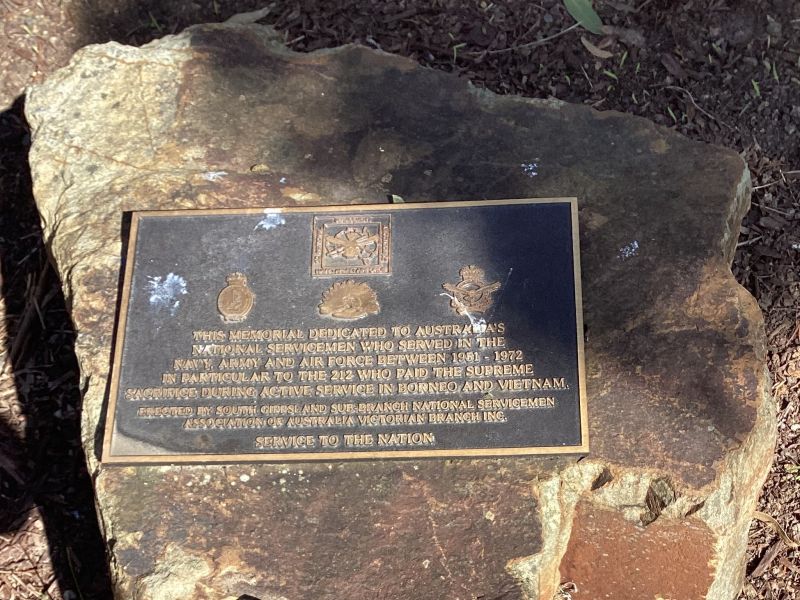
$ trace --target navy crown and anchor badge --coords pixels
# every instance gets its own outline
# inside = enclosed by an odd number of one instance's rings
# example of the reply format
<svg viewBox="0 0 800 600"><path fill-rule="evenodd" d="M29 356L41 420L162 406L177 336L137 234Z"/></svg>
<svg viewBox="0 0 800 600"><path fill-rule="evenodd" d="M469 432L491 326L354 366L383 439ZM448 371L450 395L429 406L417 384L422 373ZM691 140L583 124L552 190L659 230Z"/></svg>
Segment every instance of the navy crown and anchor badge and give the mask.
<svg viewBox="0 0 800 600"><path fill-rule="evenodd" d="M253 307L255 300L255 294L247 287L247 278L243 273L237 272L229 274L226 278L227 286L220 291L217 300L217 308L222 318L225 323L236 323L244 321Z"/></svg>

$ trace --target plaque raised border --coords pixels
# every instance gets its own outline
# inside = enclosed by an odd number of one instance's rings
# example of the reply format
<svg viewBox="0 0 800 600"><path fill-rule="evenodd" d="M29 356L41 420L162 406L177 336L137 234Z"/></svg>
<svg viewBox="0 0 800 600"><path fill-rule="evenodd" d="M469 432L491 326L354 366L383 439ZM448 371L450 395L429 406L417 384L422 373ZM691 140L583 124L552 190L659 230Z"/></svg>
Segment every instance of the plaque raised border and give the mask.
<svg viewBox="0 0 800 600"><path fill-rule="evenodd" d="M577 198L537 198L527 199L434 202L367 205L341 205L310 207L252 208L236 209L200 209L132 212L129 239L120 298L107 407L104 423L102 462L106 464L148 464L323 461L344 460L440 458L468 458L589 453L589 440L584 349L578 214ZM362 247L376 250L377 259L373 268L367 270L345 267L343 271L331 274L321 267L318 255L320 242L317 238L317 219L312 216L312 260L304 275L312 279L348 276L350 272L361 282L369 283L374 276L385 277L392 275L391 238L391 215L403 211L517 205L522 204L568 204L570 209L570 225L572 241L572 273L574 293L580 439L578 444L547 446L461 448L440 449L347 450L309 452L181 453L135 454L116 455L112 453L112 442L115 431L120 380L139 225L141 218L216 215L249 215L311 213L323 223L334 222L337 213L382 213L370 224L377 224L380 234L373 239L370 231L364 230ZM223 322L228 323L243 319L253 306L254 298L242 273L230 273L228 284L220 293L217 301ZM458 283L444 283L444 290L452 290L451 305L456 313L463 314L457 291ZM468 279L470 266L461 269L462 284ZM235 294L230 291L232 286L238 287Z"/></svg>

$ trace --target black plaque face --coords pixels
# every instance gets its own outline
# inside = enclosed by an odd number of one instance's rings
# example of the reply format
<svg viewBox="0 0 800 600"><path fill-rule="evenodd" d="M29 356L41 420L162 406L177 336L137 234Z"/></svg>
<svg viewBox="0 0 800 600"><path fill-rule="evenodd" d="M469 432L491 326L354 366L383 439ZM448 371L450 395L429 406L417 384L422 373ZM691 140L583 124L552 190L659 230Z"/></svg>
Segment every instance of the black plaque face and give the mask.
<svg viewBox="0 0 800 600"><path fill-rule="evenodd" d="M267 209L151 212L133 213L118 327L103 456L106 463L140 463L338 460L375 458L464 457L588 452L584 377L576 199L525 200Z"/></svg>

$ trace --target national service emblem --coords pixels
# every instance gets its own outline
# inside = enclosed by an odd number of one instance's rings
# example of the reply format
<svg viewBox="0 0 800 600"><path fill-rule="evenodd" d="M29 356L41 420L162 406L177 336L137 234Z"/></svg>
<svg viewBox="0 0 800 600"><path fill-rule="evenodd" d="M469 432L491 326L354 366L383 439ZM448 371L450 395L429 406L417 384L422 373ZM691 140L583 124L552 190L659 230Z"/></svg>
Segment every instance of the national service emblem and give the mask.
<svg viewBox="0 0 800 600"><path fill-rule="evenodd" d="M369 264L378 251L379 245L379 235L371 231L366 227L349 227L340 231L334 235L325 235L324 250L325 256L332 259L340 257L346 260L359 260L363 264Z"/></svg>
<svg viewBox="0 0 800 600"><path fill-rule="evenodd" d="M450 305L457 314L466 316L470 314L483 313L489 309L493 301L492 296L502 285L498 282L487 284L484 280L485 274L484 270L474 265L469 265L460 270L461 281L456 284L445 283L441 286L449 293Z"/></svg>
<svg viewBox="0 0 800 600"><path fill-rule="evenodd" d="M335 283L322 294L322 302L318 305L319 314L343 320L357 320L372 314L378 314L380 308L376 293L365 283L356 282L352 280Z"/></svg>
<svg viewBox="0 0 800 600"><path fill-rule="evenodd" d="M255 299L255 295L247 286L247 278L243 273L236 272L229 274L226 278L227 286L222 289L219 294L217 300L217 308L225 323L237 323L242 321L246 318L253 307Z"/></svg>
<svg viewBox="0 0 800 600"><path fill-rule="evenodd" d="M344 215L322 215L314 217L312 235L312 258L311 271L312 277L383 275L391 275L391 215L360 215L346 214Z"/></svg>

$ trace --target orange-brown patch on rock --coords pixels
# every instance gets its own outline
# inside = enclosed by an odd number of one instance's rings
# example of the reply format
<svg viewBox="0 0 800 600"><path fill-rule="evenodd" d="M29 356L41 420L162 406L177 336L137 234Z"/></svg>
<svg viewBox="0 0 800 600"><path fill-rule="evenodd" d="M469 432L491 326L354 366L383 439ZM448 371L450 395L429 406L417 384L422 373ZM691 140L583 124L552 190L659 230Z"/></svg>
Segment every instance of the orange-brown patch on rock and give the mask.
<svg viewBox="0 0 800 600"><path fill-rule="evenodd" d="M664 154L669 148L669 144L662 138L653 141L650 145L650 149L657 154Z"/></svg>
<svg viewBox="0 0 800 600"><path fill-rule="evenodd" d="M316 193L306 191L301 188L291 187L287 187L282 190L283 195L301 203L304 202L318 202L322 198Z"/></svg>
<svg viewBox="0 0 800 600"><path fill-rule="evenodd" d="M620 513L593 506L586 501L577 506L571 539L561 566L561 581L571 581L578 587L576 598L626 600L655 600L659 599L700 600L704 598L712 582L714 569L712 565L714 536L700 520L690 518L682 521L660 519L645 527L627 521Z"/></svg>

